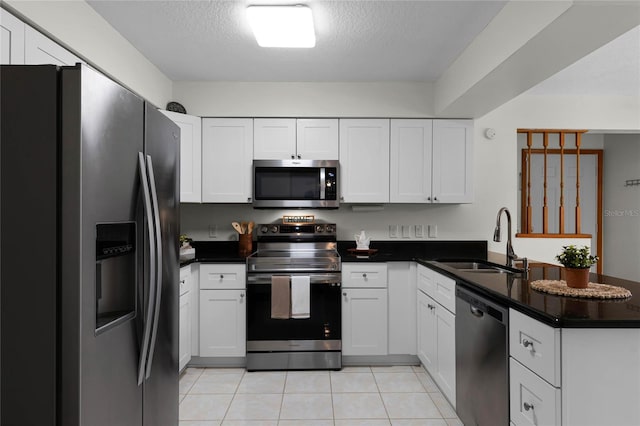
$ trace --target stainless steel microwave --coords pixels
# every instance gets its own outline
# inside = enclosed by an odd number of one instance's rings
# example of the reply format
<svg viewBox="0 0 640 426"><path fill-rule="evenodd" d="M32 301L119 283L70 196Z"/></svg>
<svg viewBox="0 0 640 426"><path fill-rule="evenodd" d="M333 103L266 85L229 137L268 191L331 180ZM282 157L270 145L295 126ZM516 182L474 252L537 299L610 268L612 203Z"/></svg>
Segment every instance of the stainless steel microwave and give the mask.
<svg viewBox="0 0 640 426"><path fill-rule="evenodd" d="M253 160L253 207L261 208L339 208L338 188L339 160Z"/></svg>

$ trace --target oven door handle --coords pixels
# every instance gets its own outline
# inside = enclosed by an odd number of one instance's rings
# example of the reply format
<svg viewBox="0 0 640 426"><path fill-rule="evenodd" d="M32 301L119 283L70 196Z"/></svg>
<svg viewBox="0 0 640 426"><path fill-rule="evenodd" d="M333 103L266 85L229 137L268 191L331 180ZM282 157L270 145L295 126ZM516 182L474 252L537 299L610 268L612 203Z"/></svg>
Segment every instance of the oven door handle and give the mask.
<svg viewBox="0 0 640 426"><path fill-rule="evenodd" d="M264 285L271 284L272 275L301 276L310 276L310 284L328 284L340 286L341 284L341 274L332 273L322 274L315 273L311 274L289 274L282 272L284 273L262 274L253 274L251 273L247 274L247 284L257 284Z"/></svg>

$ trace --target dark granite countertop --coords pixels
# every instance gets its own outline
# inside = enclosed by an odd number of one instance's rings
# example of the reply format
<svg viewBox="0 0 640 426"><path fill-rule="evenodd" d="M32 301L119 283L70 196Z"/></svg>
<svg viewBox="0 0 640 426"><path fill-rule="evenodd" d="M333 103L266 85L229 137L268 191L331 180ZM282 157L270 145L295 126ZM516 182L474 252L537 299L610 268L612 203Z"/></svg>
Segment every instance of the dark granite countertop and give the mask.
<svg viewBox="0 0 640 426"><path fill-rule="evenodd" d="M368 256L352 253L347 250L356 247L355 241L338 241L338 251L341 257L342 262L378 262L401 261L413 261L417 259L423 259L434 260L475 258L478 259L487 259L487 241L372 241L370 245L370 249L377 249L376 253Z"/></svg>
<svg viewBox="0 0 640 426"><path fill-rule="evenodd" d="M557 296L537 291L530 288L529 282L542 279L559 280L562 268L558 266L538 263L530 267L530 272L527 279L510 274L490 274L474 272L461 272L435 261L427 260L417 261L455 279L457 283L507 306L515 309L553 327L574 328L640 328L640 283L608 276L591 273L590 282L604 283L624 287L632 291L632 297L620 300L589 299Z"/></svg>
<svg viewBox="0 0 640 426"><path fill-rule="evenodd" d="M193 241L190 245L196 249L195 258L184 262L179 263L181 267L197 262L206 263L246 263L246 258L238 255L238 241L211 242Z"/></svg>

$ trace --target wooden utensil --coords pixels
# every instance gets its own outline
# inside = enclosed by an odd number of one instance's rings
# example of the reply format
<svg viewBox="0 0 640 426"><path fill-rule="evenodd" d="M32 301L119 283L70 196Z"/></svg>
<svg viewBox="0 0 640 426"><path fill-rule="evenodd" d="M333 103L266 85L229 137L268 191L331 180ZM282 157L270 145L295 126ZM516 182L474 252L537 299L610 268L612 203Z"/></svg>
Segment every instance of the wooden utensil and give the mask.
<svg viewBox="0 0 640 426"><path fill-rule="evenodd" d="M246 234L247 232L247 222L241 222L240 224L242 231L243 234Z"/></svg>
<svg viewBox="0 0 640 426"><path fill-rule="evenodd" d="M244 233L241 226L238 222L232 222L232 225L235 230L240 234L242 234Z"/></svg>
<svg viewBox="0 0 640 426"><path fill-rule="evenodd" d="M252 234L253 229L255 225L256 224L252 221L251 220L248 224L247 234L248 232L248 234Z"/></svg>

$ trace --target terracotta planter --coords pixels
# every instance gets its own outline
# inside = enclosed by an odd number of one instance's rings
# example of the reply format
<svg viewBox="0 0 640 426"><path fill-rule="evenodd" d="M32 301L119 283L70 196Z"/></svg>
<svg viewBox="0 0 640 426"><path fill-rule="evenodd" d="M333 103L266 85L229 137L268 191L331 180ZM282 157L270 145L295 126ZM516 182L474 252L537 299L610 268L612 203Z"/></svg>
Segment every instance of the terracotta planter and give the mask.
<svg viewBox="0 0 640 426"><path fill-rule="evenodd" d="M564 267L565 275L565 280L568 287L577 288L587 288L589 280L590 268L572 268Z"/></svg>

